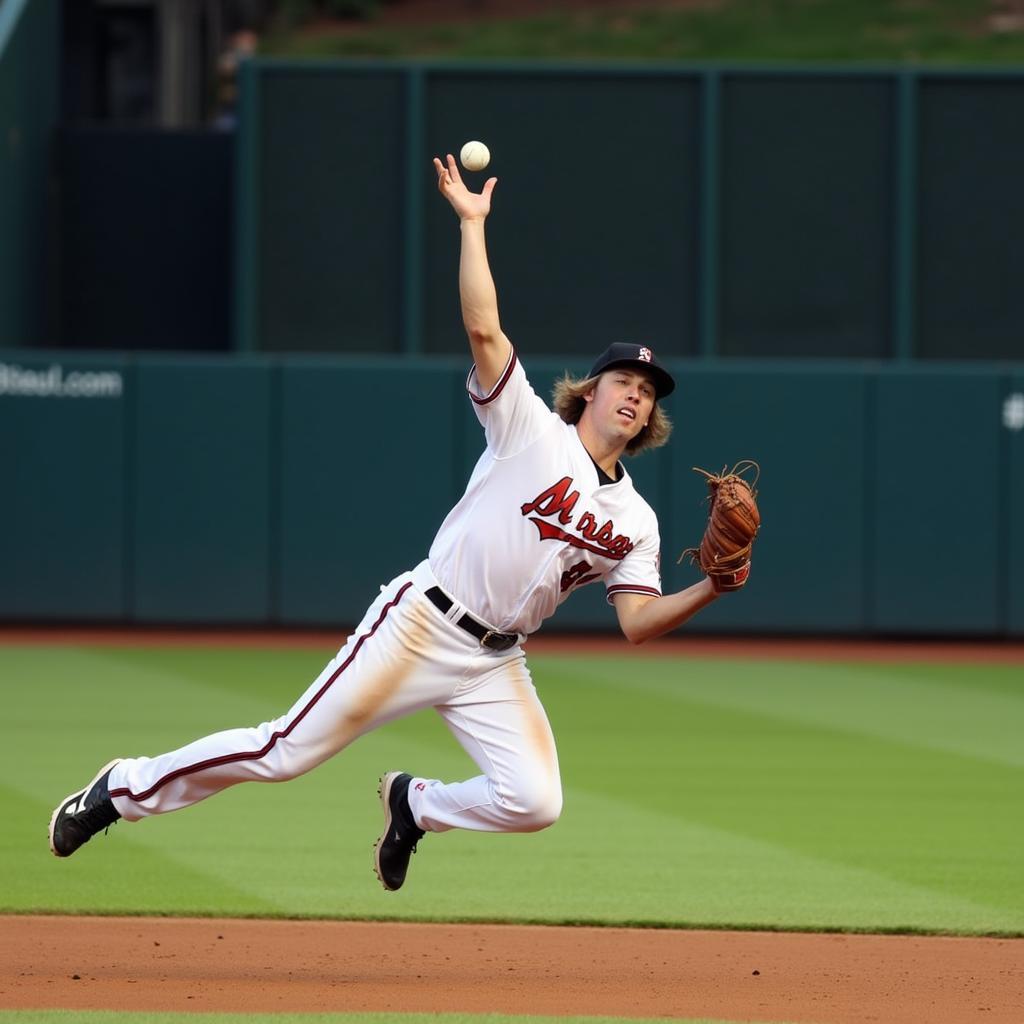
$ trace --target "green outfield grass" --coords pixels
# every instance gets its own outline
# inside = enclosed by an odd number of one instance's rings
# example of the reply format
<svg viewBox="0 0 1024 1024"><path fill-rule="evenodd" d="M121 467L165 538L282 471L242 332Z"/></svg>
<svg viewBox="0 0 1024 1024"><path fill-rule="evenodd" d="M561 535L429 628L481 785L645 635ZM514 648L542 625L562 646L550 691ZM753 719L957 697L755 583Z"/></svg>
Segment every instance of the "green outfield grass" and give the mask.
<svg viewBox="0 0 1024 1024"><path fill-rule="evenodd" d="M147 913L606 923L677 926L1024 934L1024 814L1024 673L1020 666L882 665L671 658L536 656L530 662L558 738L566 800L562 821L540 835L500 836L456 832L424 838L402 893L384 894L371 871L371 848L382 824L375 789L380 771L395 768L452 780L476 771L435 715L427 711L374 733L307 776L285 785L243 785L183 812L132 824L120 823L65 862L52 858L44 835L52 806L112 756L158 753L216 729L259 722L282 713L320 669L332 651L33 647L0 647L0 673L6 701L0 782L6 825L0 834L0 909L9 912Z"/></svg>
<svg viewBox="0 0 1024 1024"><path fill-rule="evenodd" d="M415 25L389 22L385 6L378 21L362 25L342 24L334 32L320 23L313 29L296 27L274 31L262 43L264 54L306 57L399 57L536 59L830 62L888 62L1014 65L1024 60L1024 32L1018 22L999 16L997 6L985 0L930 0L926 3L909 3L898 0L720 0L683 9L650 4L649 8L555 11L539 16L505 19L483 18Z"/></svg>

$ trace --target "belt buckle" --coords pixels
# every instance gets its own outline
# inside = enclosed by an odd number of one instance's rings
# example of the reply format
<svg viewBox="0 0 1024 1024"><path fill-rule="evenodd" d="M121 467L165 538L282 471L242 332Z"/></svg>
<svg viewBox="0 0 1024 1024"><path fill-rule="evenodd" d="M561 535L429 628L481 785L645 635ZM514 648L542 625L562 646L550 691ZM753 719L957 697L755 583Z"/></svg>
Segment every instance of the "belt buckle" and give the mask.
<svg viewBox="0 0 1024 1024"><path fill-rule="evenodd" d="M510 649L518 640L518 634L503 633L493 630L487 630L480 641L482 646L495 651L504 651Z"/></svg>

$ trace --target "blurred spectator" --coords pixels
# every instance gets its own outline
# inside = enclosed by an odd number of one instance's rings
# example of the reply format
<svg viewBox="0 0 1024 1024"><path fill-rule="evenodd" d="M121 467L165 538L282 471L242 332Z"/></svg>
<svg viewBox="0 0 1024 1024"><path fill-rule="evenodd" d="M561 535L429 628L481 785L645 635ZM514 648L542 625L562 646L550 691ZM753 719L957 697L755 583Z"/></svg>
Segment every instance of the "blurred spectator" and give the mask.
<svg viewBox="0 0 1024 1024"><path fill-rule="evenodd" d="M240 93L238 77L241 63L256 54L258 47L258 34L251 29L245 28L233 32L228 38L226 47L217 60L217 91L214 127L227 131L235 130L237 123Z"/></svg>

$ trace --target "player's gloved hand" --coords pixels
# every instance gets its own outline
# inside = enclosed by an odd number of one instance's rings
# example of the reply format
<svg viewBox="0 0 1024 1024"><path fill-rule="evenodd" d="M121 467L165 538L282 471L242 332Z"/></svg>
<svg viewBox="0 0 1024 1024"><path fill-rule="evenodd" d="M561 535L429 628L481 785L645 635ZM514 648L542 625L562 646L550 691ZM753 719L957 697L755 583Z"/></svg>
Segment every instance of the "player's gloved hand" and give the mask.
<svg viewBox="0 0 1024 1024"><path fill-rule="evenodd" d="M720 572L708 576L716 593L730 592L741 589L746 583L750 573L751 563L749 560L732 572Z"/></svg>
<svg viewBox="0 0 1024 1024"><path fill-rule="evenodd" d="M738 462L731 470L723 469L720 475L693 467L707 478L710 505L708 522L700 546L684 550L679 561L688 556L711 580L717 594L742 589L749 577L752 547L760 527L760 515L756 501L759 466L750 460ZM742 475L750 470L754 471L753 481L748 482Z"/></svg>

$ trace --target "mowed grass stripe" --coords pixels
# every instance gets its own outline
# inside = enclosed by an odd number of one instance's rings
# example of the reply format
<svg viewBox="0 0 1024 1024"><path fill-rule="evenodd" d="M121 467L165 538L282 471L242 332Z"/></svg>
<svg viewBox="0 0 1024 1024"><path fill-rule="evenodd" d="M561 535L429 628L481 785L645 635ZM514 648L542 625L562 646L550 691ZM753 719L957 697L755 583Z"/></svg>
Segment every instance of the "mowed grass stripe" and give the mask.
<svg viewBox="0 0 1024 1024"><path fill-rule="evenodd" d="M579 736L569 707L556 728L562 747L579 740L579 755L572 763L573 777L606 795L659 810L671 809L684 819L852 869L868 871L893 881L1006 911L1024 927L1024 883L1015 863L1024 838L1024 824L1016 811L1024 796L1024 774L1019 769L810 725L787 719L778 707L769 715L732 710L719 695L731 682L717 675L708 686L717 688L709 700L667 690L645 691L627 716L622 711L634 681L594 684L588 675L575 679L563 671L562 684L588 689L587 737ZM637 789L634 780L638 766L647 770L646 783ZM562 717L556 696L553 717Z"/></svg>
<svg viewBox="0 0 1024 1024"><path fill-rule="evenodd" d="M583 853L584 877L592 892L600 893L599 902L627 922L643 925L666 923L687 927L776 928L833 930L929 931L941 919L949 930L972 933L1020 931L1023 922L1019 913L959 896L948 888L913 885L875 870L828 859L693 820L676 818L575 790L567 815L570 820L615 822L617 856ZM550 833L550 843L559 845L550 859L568 866L573 864L572 835L555 830ZM578 892L570 910L582 920L587 920L586 892ZM572 885L571 875L556 873L552 884ZM629 868L628 886L622 887L622 864Z"/></svg>
<svg viewBox="0 0 1024 1024"><path fill-rule="evenodd" d="M11 790L11 828L0 841L6 909L252 914L463 920L611 921L713 926L822 927L1014 932L1024 930L1024 894L1018 876L1020 772L1003 765L721 705L721 690L736 686L728 673L701 674L683 695L671 688L681 666L669 661L660 691L646 685L658 660L624 662L607 680L608 662L534 658L534 673L558 735L567 807L559 825L534 837L452 833L426 837L413 864L412 883L397 898L383 895L370 869L370 848L382 820L374 788L380 771L395 767L450 780L476 771L434 714L415 715L360 740L340 757L287 786L239 786L182 814L114 828L68 861L56 862L45 847L45 825L54 802L113 753L154 753L209 731L282 713L312 677L310 652L274 652L273 664L254 669L264 652L162 650L147 669L147 650L69 658L67 651L39 649L21 661L17 727L1 755ZM749 677L750 662L727 663L739 679ZM0 678L10 679L11 663L0 648ZM105 712L129 700L131 713Z"/></svg>
<svg viewBox="0 0 1024 1024"><path fill-rule="evenodd" d="M227 692L216 684L221 676L247 681L255 665L251 655L208 665L205 678L178 671L173 663L156 659L149 667L132 652L122 657L101 650L69 648L37 649L32 657L25 657L25 649L0 649L0 675L10 695L9 720L20 742L0 747L0 766L6 778L32 794L57 799L77 783L86 783L92 772L111 757L153 754L175 748L195 738L220 729L258 723L286 711L291 702L281 707L265 696L248 694L243 686ZM19 771L18 764L25 748L61 755L41 759L34 772ZM68 762L78 765L73 775L60 763L69 752Z"/></svg>
<svg viewBox="0 0 1024 1024"><path fill-rule="evenodd" d="M967 665L963 661L907 662L894 663L882 666L882 670L888 675L925 682L930 685L941 684L965 690L972 694L989 693L1008 696L1019 701L1024 699L1024 663L1003 663L987 662L982 658ZM852 665L848 667L869 668L866 664ZM835 662L826 663L827 667L837 667Z"/></svg>
<svg viewBox="0 0 1024 1024"><path fill-rule="evenodd" d="M99 662L106 660L119 673L164 672L178 679L195 683L203 687L263 702L273 710L268 713L271 717L285 712L317 677L338 650L328 645L320 650L297 648L252 648L225 646L195 647L92 647L84 650ZM338 648L344 641L344 635L338 635Z"/></svg>
<svg viewBox="0 0 1024 1024"><path fill-rule="evenodd" d="M0 891L0 912L29 913L33 912L149 914L178 913L182 907L193 907L197 913L212 915L282 915L286 910L245 884L245 875L230 878L217 871L193 868L174 857L132 841L125 826L114 825L107 836L97 836L73 858L58 860L48 851L47 826L52 808L5 787L0 787L5 815L5 828L0 835L0 872L6 881ZM230 849L221 848L216 862L230 863Z"/></svg>
<svg viewBox="0 0 1024 1024"><path fill-rule="evenodd" d="M360 841L327 823L326 831L309 834L312 817L285 797L296 787L308 787L313 796L329 787L310 776L287 787L240 787L216 801L231 811L227 817L211 803L99 839L70 862L34 859L34 900L65 899L68 911L395 917L417 919L482 918L718 926L907 930L943 929L970 932L1013 930L1018 919L935 890L915 889L855 868L825 862L778 847L575 790L568 792L566 816L557 828L536 836L484 836L459 833L427 838L415 863L416 881L395 904L380 891L370 871L368 839L378 818ZM254 843L224 849L225 837L246 835L246 819L253 816L282 826ZM614 823L614 841L597 844L587 839L596 823ZM139 850L143 829L156 846ZM514 907L501 900L517 893ZM185 853L198 867L189 871ZM229 886L229 877L246 884Z"/></svg>
<svg viewBox="0 0 1024 1024"><path fill-rule="evenodd" d="M606 659L578 665L571 659L536 659L535 670L556 679L568 675L577 680L704 703L897 742L905 745L952 753L1020 768L1024 766L1024 669L1017 669L1017 692L998 692L983 685L988 669L984 666L960 666L957 674L947 670L931 678L900 672L900 666L887 666L774 661L740 663L715 659L653 660L641 663L628 659ZM998 676L1005 679L1005 665L990 669Z"/></svg>
<svg viewBox="0 0 1024 1024"><path fill-rule="evenodd" d="M317 816L317 805L333 798L347 773L326 770L323 780L311 775L288 787L240 788L221 798L232 805L227 819L211 803L149 825L161 848L189 852L186 865L245 881L246 891L298 914L414 919L508 919L693 926L927 929L942 921L947 929L978 932L1019 928L1021 919L1009 911L962 898L948 886L929 888L904 883L868 869L826 859L691 820L672 810L652 810L570 787L560 826L535 836L494 836L459 832L426 837L416 857L414 881L397 900L382 893L370 867L370 846L381 820L371 796L336 821ZM242 834L252 816L276 822L281 831L224 857L223 834ZM176 834L155 828L173 822ZM203 903L186 911L207 913ZM610 823L598 842L591 837ZM303 794L287 793L298 785Z"/></svg>
<svg viewBox="0 0 1024 1024"><path fill-rule="evenodd" d="M256 719L250 699L221 694L210 700L195 698L200 683L178 681L165 669L148 675L135 665L130 676L144 686L158 678L161 685L127 739L119 722L91 721L88 730L65 726L51 765L37 777L23 770L5 775L33 794L10 790L10 842L0 841L0 868L29 864L25 887L15 886L0 896L0 906L8 911L46 909L70 912L349 916L395 916L372 871L371 846L381 830L382 816L376 791L379 774L396 766L425 763L443 777L462 777L477 770L432 714L378 732L314 772L283 785L240 785L186 811L129 824L119 822L70 859L57 861L48 851L45 828L54 804L113 753L153 753L182 744L209 730L208 711L214 705L223 725ZM78 686L63 706L71 723L81 721L80 707L97 699ZM117 697L125 684L118 671L105 672L107 695ZM160 720L165 707L175 716L172 723ZM38 798L48 777L50 792Z"/></svg>

